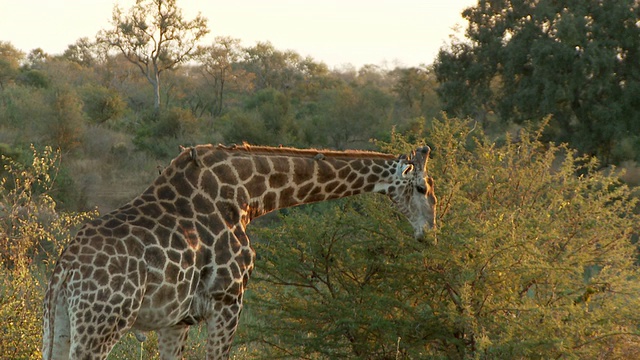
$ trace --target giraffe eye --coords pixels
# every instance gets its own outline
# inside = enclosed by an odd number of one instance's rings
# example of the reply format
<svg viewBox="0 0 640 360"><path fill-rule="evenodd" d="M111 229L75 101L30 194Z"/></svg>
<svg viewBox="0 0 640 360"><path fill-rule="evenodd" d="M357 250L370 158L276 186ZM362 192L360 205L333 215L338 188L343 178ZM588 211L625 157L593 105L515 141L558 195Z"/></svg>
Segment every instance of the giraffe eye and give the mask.
<svg viewBox="0 0 640 360"><path fill-rule="evenodd" d="M422 194L426 194L427 190L425 186L419 185L417 185L416 188L417 191Z"/></svg>

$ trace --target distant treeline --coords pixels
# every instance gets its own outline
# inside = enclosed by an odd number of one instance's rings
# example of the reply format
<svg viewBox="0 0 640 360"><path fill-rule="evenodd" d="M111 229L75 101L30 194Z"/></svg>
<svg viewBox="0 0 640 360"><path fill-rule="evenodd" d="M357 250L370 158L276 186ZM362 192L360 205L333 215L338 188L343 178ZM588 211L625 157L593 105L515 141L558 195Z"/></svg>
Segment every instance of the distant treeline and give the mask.
<svg viewBox="0 0 640 360"><path fill-rule="evenodd" d="M37 48L26 54L8 42L0 42L0 144L4 155L26 153L30 144L60 148L68 161L62 163L80 191L68 191L78 198L62 201L77 208L92 202L91 193L105 193L100 184L111 185L118 169L138 169L151 161L165 161L174 156L178 145L221 142L335 148L374 148L371 139L388 140L391 130L418 132L442 112L473 120L499 142L507 131L517 137L519 129L529 123L548 122L543 134L543 141L566 142L583 153L597 156L603 165L640 160L640 60L640 4L631 0L609 3L546 1L483 3L465 10L462 15L470 22L463 39L455 39L442 48L436 59L424 59L433 65L387 68L374 65L330 69L327 65L289 50L281 51L268 42L244 47L237 38L216 37L212 44L202 44L202 37L209 32L205 18L184 19L174 0L163 5L170 8L153 7L153 1L142 1L127 11L115 7L112 27L69 45L63 54L50 55Z"/></svg>

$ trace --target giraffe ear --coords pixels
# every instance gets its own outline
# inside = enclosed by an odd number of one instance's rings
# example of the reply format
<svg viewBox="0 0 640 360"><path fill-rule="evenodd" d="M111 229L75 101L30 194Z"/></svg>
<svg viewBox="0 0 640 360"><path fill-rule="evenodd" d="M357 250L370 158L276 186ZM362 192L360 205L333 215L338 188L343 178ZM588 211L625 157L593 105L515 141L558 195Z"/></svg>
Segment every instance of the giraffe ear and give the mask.
<svg viewBox="0 0 640 360"><path fill-rule="evenodd" d="M428 161L430 153L431 150L429 146L425 146L417 149L413 152L412 161L416 166L416 167L420 169L424 172L426 172L427 168Z"/></svg>
<svg viewBox="0 0 640 360"><path fill-rule="evenodd" d="M190 150L190 156L195 165L199 167L200 166L200 162L198 156L197 150L195 147L191 147Z"/></svg>
<svg viewBox="0 0 640 360"><path fill-rule="evenodd" d="M412 164L408 163L403 163L401 166L401 172L402 176L407 176L414 168L414 166Z"/></svg>

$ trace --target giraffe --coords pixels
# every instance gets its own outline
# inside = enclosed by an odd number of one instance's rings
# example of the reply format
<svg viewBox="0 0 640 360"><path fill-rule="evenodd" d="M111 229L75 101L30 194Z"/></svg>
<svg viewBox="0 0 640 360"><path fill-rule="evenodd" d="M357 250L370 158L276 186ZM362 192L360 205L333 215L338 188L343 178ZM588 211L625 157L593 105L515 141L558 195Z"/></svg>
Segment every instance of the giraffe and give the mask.
<svg viewBox="0 0 640 360"><path fill-rule="evenodd" d="M181 359L189 327L204 321L207 329L206 353L208 359L227 359L242 307L243 294L253 268L255 255L245 231L250 221L273 210L370 192L386 194L413 226L415 238L422 239L426 230L435 227L436 198L433 179L425 173L430 150L427 145L400 157L374 152L308 150L251 146L203 145L184 149L143 193L122 207L85 224L62 252L55 266L44 300L44 331L42 352L44 359L105 359L115 344L127 331L140 332L157 331L161 359Z"/></svg>

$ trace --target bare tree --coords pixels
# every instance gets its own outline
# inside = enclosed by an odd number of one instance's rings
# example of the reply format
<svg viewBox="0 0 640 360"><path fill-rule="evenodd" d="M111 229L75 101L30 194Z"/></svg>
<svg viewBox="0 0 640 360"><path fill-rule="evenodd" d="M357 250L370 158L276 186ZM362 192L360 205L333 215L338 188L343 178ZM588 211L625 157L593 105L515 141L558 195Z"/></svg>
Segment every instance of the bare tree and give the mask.
<svg viewBox="0 0 640 360"><path fill-rule="evenodd" d="M192 20L188 21L183 18L181 9L177 7L176 0L137 0L135 5L125 14L117 4L114 8L112 19L113 28L109 30L103 30L98 35L98 39L117 49L132 63L138 67L153 87L155 99L154 108L159 111L160 105L160 74L165 70L172 70L178 65L190 59L196 47L198 41L208 33L207 20L199 14Z"/></svg>

